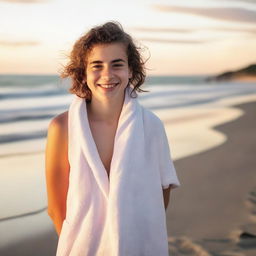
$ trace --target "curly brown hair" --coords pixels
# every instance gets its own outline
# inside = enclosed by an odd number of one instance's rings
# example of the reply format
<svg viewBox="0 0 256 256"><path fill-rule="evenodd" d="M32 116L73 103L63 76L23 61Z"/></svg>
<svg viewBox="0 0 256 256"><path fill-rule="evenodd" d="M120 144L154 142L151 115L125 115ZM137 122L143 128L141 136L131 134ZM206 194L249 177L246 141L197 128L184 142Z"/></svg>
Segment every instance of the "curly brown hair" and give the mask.
<svg viewBox="0 0 256 256"><path fill-rule="evenodd" d="M96 44L123 43L127 48L128 66L132 72L132 76L129 80L128 86L132 86L131 96L134 91L139 92L146 92L139 87L144 83L146 74L145 69L145 64L140 53L141 48L137 47L133 41L132 37L124 31L120 23L116 22L108 22L102 25L94 27L76 41L71 52L69 57L69 61L63 69L60 74L61 78L65 78L70 77L72 82L71 89L70 87L69 92L87 100L91 100L91 91L84 80L86 77L86 62L88 54Z"/></svg>

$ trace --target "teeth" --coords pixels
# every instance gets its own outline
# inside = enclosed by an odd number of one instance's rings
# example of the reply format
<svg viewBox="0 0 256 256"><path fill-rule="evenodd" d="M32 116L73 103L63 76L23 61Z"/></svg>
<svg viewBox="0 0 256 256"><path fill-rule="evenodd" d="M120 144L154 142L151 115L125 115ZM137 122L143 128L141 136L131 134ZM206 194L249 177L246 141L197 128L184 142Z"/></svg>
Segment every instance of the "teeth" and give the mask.
<svg viewBox="0 0 256 256"><path fill-rule="evenodd" d="M101 87L106 88L112 88L116 86L118 84L103 84L105 85L101 84L100 85Z"/></svg>

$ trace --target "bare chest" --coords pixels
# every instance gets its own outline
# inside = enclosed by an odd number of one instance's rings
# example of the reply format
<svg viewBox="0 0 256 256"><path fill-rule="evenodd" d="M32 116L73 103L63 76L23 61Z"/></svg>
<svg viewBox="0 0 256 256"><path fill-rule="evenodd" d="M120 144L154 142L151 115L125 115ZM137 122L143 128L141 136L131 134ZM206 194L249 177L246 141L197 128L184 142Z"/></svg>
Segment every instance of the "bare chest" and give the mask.
<svg viewBox="0 0 256 256"><path fill-rule="evenodd" d="M115 135L117 127L117 124L109 125L100 123L96 123L90 122L90 126L93 138L97 148L98 152L98 153L108 175L109 177L110 167L110 166L113 154L114 144Z"/></svg>

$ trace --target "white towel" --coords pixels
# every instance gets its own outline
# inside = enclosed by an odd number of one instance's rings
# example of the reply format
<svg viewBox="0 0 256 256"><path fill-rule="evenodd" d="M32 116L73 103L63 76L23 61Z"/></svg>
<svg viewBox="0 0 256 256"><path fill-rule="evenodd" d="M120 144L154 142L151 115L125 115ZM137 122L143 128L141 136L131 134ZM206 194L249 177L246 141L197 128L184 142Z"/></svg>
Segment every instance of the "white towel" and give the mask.
<svg viewBox="0 0 256 256"><path fill-rule="evenodd" d="M97 150L90 128L88 120L85 100L75 96L69 108L68 139L70 171L66 218L63 224L58 244L57 255L62 256L70 255L75 256L163 256L168 255L168 245L165 212L162 188L171 184L173 188L180 186L170 155L168 143L163 124L157 116L139 104L137 98L130 97L131 89L127 87L115 137L109 178Z"/></svg>

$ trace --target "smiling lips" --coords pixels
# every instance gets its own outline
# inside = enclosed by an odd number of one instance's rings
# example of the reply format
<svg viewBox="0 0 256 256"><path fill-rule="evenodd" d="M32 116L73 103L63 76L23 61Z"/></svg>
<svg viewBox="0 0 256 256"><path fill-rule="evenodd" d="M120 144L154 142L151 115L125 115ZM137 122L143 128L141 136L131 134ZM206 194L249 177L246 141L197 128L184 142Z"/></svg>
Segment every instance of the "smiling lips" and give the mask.
<svg viewBox="0 0 256 256"><path fill-rule="evenodd" d="M103 88L109 89L107 88L112 88L118 85L118 83L113 83L109 84L96 84L99 86Z"/></svg>

